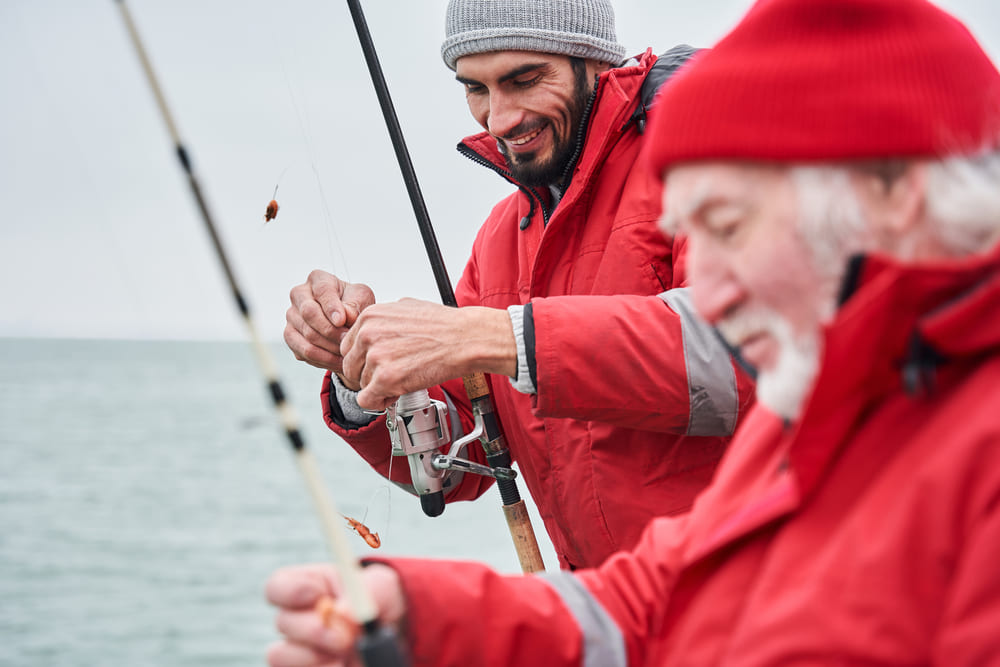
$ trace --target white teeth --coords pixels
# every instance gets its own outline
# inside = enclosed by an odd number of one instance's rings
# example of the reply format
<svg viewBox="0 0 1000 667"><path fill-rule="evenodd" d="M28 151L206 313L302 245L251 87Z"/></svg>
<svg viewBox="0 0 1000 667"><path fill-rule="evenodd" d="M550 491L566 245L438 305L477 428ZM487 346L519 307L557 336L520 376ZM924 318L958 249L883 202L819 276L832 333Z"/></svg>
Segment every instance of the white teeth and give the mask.
<svg viewBox="0 0 1000 667"><path fill-rule="evenodd" d="M538 129L533 133L524 137L514 140L509 140L508 143L517 146L525 144L533 139L541 133L542 129Z"/></svg>

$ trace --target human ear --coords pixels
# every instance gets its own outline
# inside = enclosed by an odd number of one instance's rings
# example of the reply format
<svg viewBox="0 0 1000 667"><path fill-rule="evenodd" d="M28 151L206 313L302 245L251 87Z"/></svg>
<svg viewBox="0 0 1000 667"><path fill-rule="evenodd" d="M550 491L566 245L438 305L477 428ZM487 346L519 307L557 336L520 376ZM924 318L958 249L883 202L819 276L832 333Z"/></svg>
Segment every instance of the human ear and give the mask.
<svg viewBox="0 0 1000 667"><path fill-rule="evenodd" d="M886 209L886 223L890 229L900 234L912 233L920 227L924 219L927 176L926 164L921 162L911 162L904 169L898 177L886 185L885 199Z"/></svg>
<svg viewBox="0 0 1000 667"><path fill-rule="evenodd" d="M863 169L852 172L852 182L865 217L882 250L898 254L912 255L916 249L924 245L927 172L926 163L913 161L894 168L890 172L880 169Z"/></svg>

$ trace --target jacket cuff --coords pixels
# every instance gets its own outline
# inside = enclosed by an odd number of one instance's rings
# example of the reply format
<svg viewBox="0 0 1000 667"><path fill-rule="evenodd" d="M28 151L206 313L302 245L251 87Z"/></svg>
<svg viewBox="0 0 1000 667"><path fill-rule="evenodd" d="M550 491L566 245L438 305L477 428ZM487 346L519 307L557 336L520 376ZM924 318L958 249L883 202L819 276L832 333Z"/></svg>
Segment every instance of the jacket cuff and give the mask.
<svg viewBox="0 0 1000 667"><path fill-rule="evenodd" d="M376 419L377 415L367 412L357 404L357 398L358 392L345 387L338 376L331 372L330 377L334 391L330 393L330 399L331 417L336 424L342 428L348 430L358 429L366 426Z"/></svg>
<svg viewBox="0 0 1000 667"><path fill-rule="evenodd" d="M533 326L530 326L531 332L531 345L530 356L525 334L526 330L526 321L531 322L530 303L524 306L518 305L508 306L507 311L510 317L517 348L517 372L515 377L510 379L513 388L522 394L536 394L535 378L533 370L534 360L534 353Z"/></svg>

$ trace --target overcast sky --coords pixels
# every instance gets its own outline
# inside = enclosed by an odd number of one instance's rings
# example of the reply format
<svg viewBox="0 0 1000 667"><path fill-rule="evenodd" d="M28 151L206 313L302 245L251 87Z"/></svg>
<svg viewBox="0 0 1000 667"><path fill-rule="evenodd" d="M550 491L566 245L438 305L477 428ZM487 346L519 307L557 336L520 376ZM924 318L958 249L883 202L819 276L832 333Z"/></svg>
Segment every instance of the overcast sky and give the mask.
<svg viewBox="0 0 1000 667"><path fill-rule="evenodd" d="M111 0L0 0L0 120L0 336L243 339L244 333L115 2ZM372 286L380 301L410 296L439 300L345 2L309 0L134 0L129 5L195 167L255 320L266 338L280 340L289 289L317 267ZM475 233L492 204L511 189L501 179L456 154L455 142L478 129L469 115L460 88L439 57L446 0L370 0L363 4L453 283L458 279ZM708 47L738 21L750 0L616 0L618 36L633 54L651 46L659 53L680 42ZM948 0L941 3L969 25L996 62L1000 53L1000 4L993 0ZM262 216L277 183L278 219L265 226Z"/></svg>

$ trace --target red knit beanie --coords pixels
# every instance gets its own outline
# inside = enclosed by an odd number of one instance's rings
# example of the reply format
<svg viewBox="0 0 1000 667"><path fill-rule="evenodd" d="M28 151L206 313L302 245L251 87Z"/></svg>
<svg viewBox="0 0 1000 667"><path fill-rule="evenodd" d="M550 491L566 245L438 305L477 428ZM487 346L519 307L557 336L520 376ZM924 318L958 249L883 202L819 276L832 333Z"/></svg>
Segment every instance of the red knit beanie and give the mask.
<svg viewBox="0 0 1000 667"><path fill-rule="evenodd" d="M701 52L662 89L651 114L650 135L646 142L647 157L659 173L675 162L696 160L833 161L887 157L940 157L976 153L1000 145L1000 73L966 28L955 18L923 0L759 0L739 24L711 50Z"/></svg>

